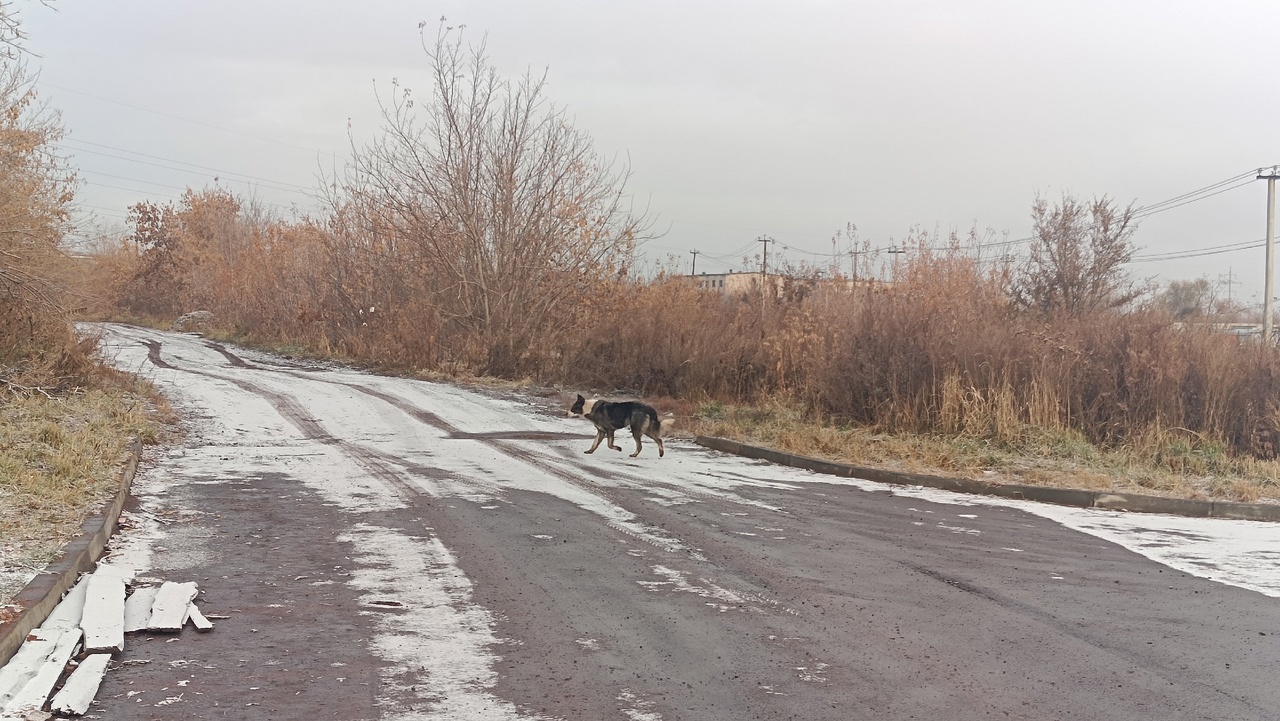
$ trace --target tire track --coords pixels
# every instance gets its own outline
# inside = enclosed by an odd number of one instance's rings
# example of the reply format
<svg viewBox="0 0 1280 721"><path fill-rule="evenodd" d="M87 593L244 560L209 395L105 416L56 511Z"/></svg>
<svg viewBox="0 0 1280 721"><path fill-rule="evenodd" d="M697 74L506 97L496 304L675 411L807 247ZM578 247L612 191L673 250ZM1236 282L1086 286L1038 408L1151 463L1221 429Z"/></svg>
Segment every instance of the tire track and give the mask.
<svg viewBox="0 0 1280 721"><path fill-rule="evenodd" d="M325 427L292 398L250 382L192 368L177 367L164 361L160 356L162 344L158 341L144 339L141 343L148 348L148 360L158 367L187 373L230 383L250 393L266 399L284 419L300 431L304 438L327 445L338 447L372 475L390 486L394 492L409 501L430 501L429 497L405 481L395 469L389 467L379 459L376 453L360 445L343 440L329 433Z"/></svg>
<svg viewBox="0 0 1280 721"><path fill-rule="evenodd" d="M161 342L150 340L144 340L140 343L148 348L148 360L154 365L159 368L171 370L177 370L174 366L170 365L161 358Z"/></svg>
<svg viewBox="0 0 1280 721"><path fill-rule="evenodd" d="M157 341L142 341L149 348L148 359L156 366L229 382L244 390L267 400L290 424L296 426L306 439L339 447L374 475L390 485L401 495L413 499L430 497L405 481L387 462L413 469L415 465L396 456L342 440L330 433L298 403L291 398L248 381L190 368L179 368L165 362L160 355L162 344ZM462 432L439 416L390 394L356 383L302 376L308 382L318 381L346 387L382 400L418 421L444 432L447 437L480 441L506 455L597 496L639 518L607 489L550 463L525 450L507 444L501 436L510 434L470 434ZM667 550L678 550L696 555L695 551L654 527L640 523L641 533L607 520L609 526L622 533ZM267 370L244 362L225 349L215 348L235 367L258 370ZM282 371L289 375L299 377L292 371ZM646 533L657 538L645 539Z"/></svg>
<svg viewBox="0 0 1280 721"><path fill-rule="evenodd" d="M627 513L635 520L629 524L605 518L605 524L619 533L668 551L683 553L697 559L702 559L700 552L657 527L642 521L640 515L628 507L614 490L590 481L514 444L512 440L535 439L562 436L581 438L575 434L558 434L547 432L519 432L469 433L461 431L438 415L388 393L357 383L305 376L286 369L285 374L311 382L321 382L345 387L386 402L416 420L444 432L449 439L480 441L505 455L602 499ZM410 469L423 470L421 466L387 453L343 440L331 434L299 404L289 397L247 381L189 368L177 368L166 363L164 367L226 381L267 400L284 418L301 431L306 438L340 448L376 476L388 483L407 498L429 498L429 495L407 483L388 462ZM223 355L234 367L253 370L271 370L246 363L224 348L207 342L207 346ZM160 360L160 342L150 340L148 357L154 363Z"/></svg>
<svg viewBox="0 0 1280 721"><path fill-rule="evenodd" d="M229 351L222 345L218 343L207 341L203 345L223 355L231 365L240 368L259 370L265 370L264 368L248 363L233 353Z"/></svg>

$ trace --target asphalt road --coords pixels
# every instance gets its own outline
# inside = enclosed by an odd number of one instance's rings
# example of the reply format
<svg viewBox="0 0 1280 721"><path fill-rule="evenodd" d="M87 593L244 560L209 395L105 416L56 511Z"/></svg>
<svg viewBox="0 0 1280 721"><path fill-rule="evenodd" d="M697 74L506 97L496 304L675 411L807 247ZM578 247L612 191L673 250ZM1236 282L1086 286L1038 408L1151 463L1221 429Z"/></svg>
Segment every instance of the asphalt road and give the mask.
<svg viewBox="0 0 1280 721"><path fill-rule="evenodd" d="M204 613L224 616L208 634L132 637L101 688L92 716L113 719L623 719L634 721L789 719L1280 719L1280 602L1261 593L1179 571L1111 542L1016 508L962 505L867 489L673 442L662 460L650 443L638 459L604 449L585 456L594 432L585 420L560 417L569 396L537 397L374 376L219 346L196 337L109 325L106 345L119 366L153 377L187 419L189 434L181 446L151 453L139 476L133 528L123 534L113 553L148 578L199 582Z"/></svg>

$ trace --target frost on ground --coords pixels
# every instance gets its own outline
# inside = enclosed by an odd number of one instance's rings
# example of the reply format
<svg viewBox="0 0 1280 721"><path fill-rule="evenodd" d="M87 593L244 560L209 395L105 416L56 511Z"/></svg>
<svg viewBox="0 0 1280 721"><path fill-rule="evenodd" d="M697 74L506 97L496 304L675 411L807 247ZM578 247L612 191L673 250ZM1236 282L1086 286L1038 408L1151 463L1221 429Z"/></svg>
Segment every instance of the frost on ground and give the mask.
<svg viewBox="0 0 1280 721"><path fill-rule="evenodd" d="M152 547L163 539L167 564L195 564L208 549L168 525L183 510L169 507L165 483L227 483L246 474L276 471L299 479L324 500L350 514L352 521L342 538L356 546L358 567L349 582L370 602L402 604L404 613L378 615L379 633L369 640L369 650L385 661L383 706L389 718L482 718L499 720L532 718L490 692L496 681L496 643L490 611L473 603L470 582L441 538L410 535L370 522L380 512L406 507L401 492L475 501L498 513L512 492L541 493L578 506L632 542L632 555L669 553L697 559L700 551L611 500L615 490L633 491L657 504L676 505L710 498L737 505L763 533L781 533L788 523L782 510L748 497L753 489L809 489L816 495L836 484L964 509L963 523L929 523L965 542L981 543L980 508L1009 508L1043 517L1122 546L1182 572L1280 597L1280 535L1275 524L1077 509L838 478L712 452L681 440L670 441L666 458L612 459L608 474L582 479L582 440L485 441L448 435L499 430L590 434L580 419L554 418L520 404L440 383L371 376L339 368L311 375L279 369L284 360L245 354L267 368L239 369L196 337L110 326L105 341L121 368L146 371L190 422L186 444L151 459L134 485L148 513L131 518L132 528L112 545L112 562L145 574L154 563ZM654 575L641 585L697 594L722 611L756 608L762 601L660 564L651 564ZM660 719L647 702L634 696L619 698L631 719ZM149 365L143 340L160 339L172 368ZM383 466L384 477L376 478L346 450L366 451ZM430 423L379 397L378 393L431 412ZM278 409L282 398L297 412L291 420ZM819 666L802 669L819 681ZM406 473L409 465L432 473Z"/></svg>
<svg viewBox="0 0 1280 721"><path fill-rule="evenodd" d="M388 719L483 719L495 721L543 718L521 712L513 705L489 693L496 682L493 619L487 610L471 602L471 583L458 567L452 555L437 538L415 539L389 529L359 524L337 540L354 543L359 566L350 583L365 593L362 600L401 603L405 612L391 616L375 612L381 633L372 640L372 651L387 663L382 669L384 698L379 701L394 712ZM417 696L417 701L405 709L405 699Z"/></svg>

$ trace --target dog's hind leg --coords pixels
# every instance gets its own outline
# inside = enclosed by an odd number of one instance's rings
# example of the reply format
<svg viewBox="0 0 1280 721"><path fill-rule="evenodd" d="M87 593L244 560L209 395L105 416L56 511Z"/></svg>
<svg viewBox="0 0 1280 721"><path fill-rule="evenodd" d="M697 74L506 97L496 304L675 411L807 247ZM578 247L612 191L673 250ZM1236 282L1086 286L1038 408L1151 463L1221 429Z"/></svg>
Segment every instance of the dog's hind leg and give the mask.
<svg viewBox="0 0 1280 721"><path fill-rule="evenodd" d="M635 458L640 454L642 446L641 437L642 439L642 431L637 428L633 428L633 434L636 444L636 449L634 453L630 454L630 458Z"/></svg>
<svg viewBox="0 0 1280 721"><path fill-rule="evenodd" d="M661 437L658 433L650 431L647 434L650 438L654 440L657 445L659 452L659 456L662 457L664 456L664 448L663 441Z"/></svg>
<svg viewBox="0 0 1280 721"><path fill-rule="evenodd" d="M594 442L590 449L585 451L586 454L590 454L594 452L598 447L605 436L605 432L597 429L597 434Z"/></svg>

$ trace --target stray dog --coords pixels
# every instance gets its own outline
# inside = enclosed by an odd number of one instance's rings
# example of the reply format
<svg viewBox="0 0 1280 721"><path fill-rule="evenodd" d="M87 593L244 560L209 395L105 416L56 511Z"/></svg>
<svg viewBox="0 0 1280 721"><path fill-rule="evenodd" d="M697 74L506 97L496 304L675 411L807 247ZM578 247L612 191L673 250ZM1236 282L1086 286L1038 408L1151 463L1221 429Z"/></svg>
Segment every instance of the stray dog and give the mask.
<svg viewBox="0 0 1280 721"><path fill-rule="evenodd" d="M585 417L595 424L597 431L595 442L585 453L592 454L606 437L609 448L618 451L623 450L614 444L614 435L616 431L629 426L636 443L636 451L629 456L633 458L640 454L642 434L656 441L660 457L664 456L663 435L669 432L675 420L670 417L660 420L655 409L638 401L614 402L596 399L586 399L579 394L568 415Z"/></svg>

